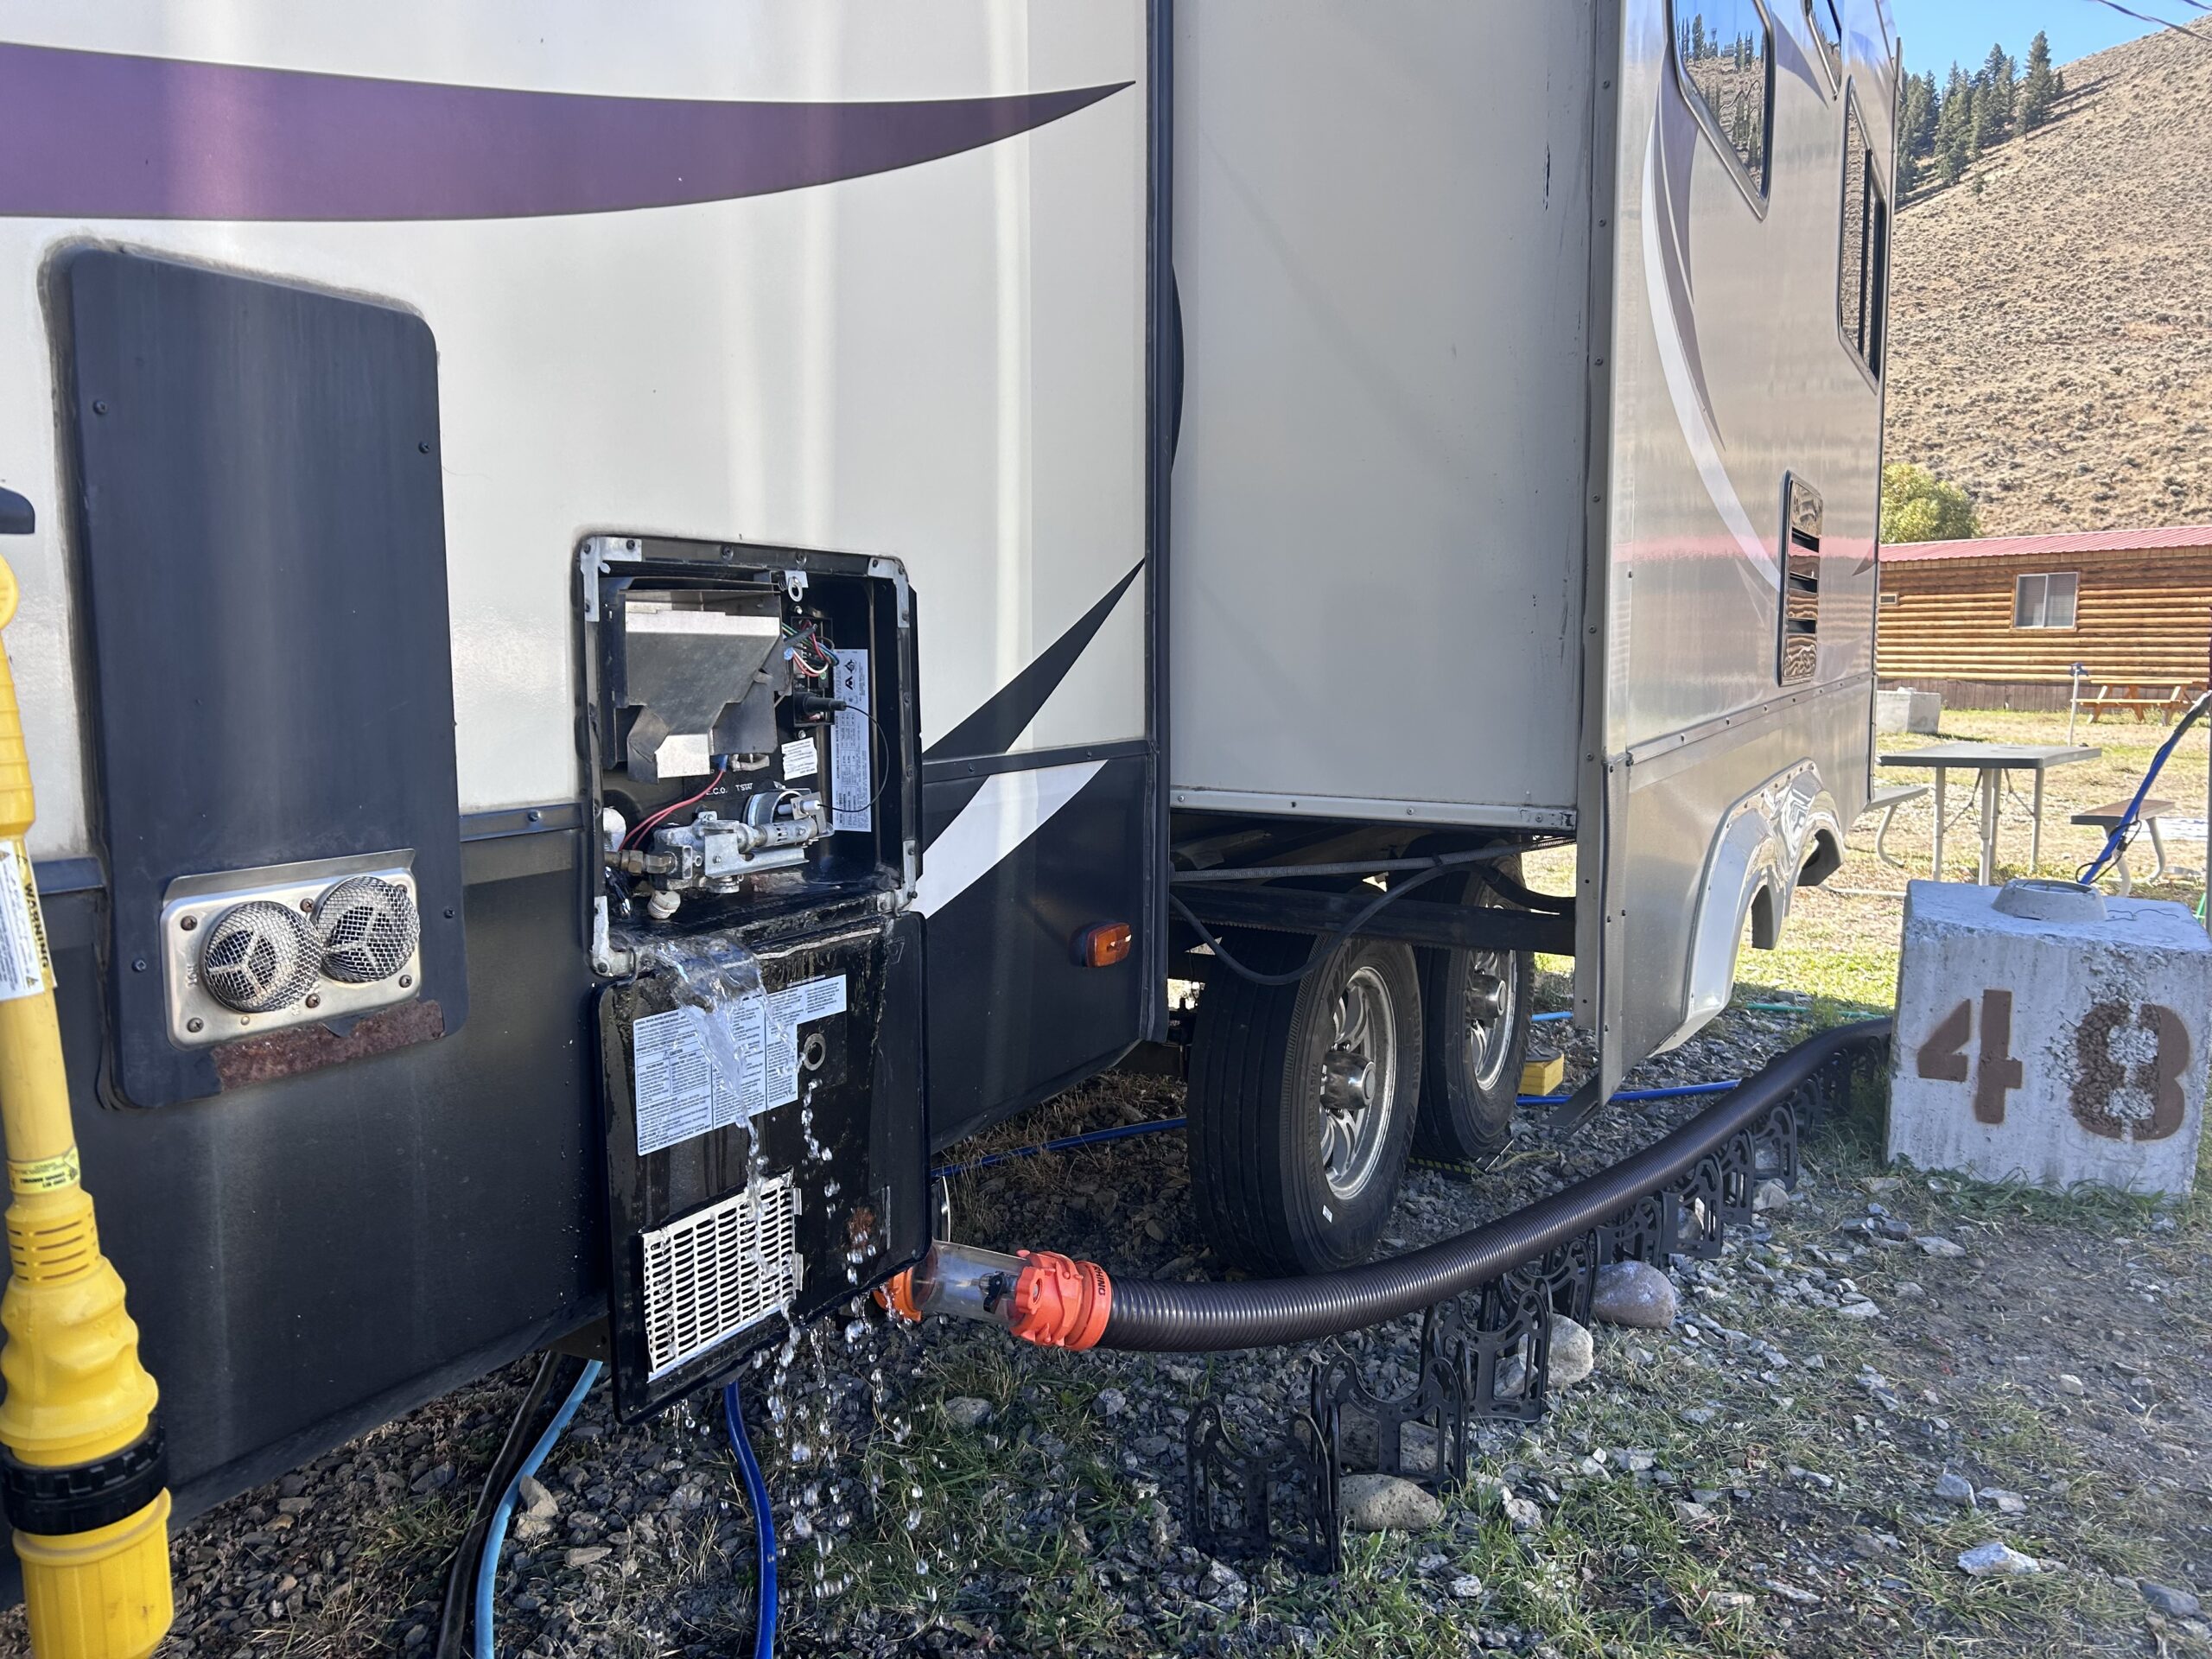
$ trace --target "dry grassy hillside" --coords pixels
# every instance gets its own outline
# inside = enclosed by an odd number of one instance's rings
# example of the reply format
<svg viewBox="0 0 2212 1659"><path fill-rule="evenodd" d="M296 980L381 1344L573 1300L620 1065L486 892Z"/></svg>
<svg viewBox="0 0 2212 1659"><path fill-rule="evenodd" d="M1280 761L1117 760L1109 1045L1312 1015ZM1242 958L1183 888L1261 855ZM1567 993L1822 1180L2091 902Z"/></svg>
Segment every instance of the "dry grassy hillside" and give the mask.
<svg viewBox="0 0 2212 1659"><path fill-rule="evenodd" d="M1891 364L1888 396L1887 459L1916 462L1962 486L1977 499L1985 535L2212 522L2212 20L2191 41L2164 30L2063 67L2068 93L2053 124L1995 147L1955 186L1913 200L1899 215L1893 255Z"/></svg>

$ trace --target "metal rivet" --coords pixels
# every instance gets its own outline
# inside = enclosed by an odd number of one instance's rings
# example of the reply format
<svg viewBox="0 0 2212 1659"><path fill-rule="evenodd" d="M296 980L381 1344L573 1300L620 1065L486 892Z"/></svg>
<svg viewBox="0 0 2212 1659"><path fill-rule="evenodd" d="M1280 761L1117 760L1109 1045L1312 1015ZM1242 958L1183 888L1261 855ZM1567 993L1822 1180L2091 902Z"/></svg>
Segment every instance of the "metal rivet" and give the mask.
<svg viewBox="0 0 2212 1659"><path fill-rule="evenodd" d="M319 994L310 994L306 997L304 1006L310 1010L320 1007L321 1000Z"/></svg>
<svg viewBox="0 0 2212 1659"><path fill-rule="evenodd" d="M194 1017L187 1020L187 1028L189 1033L198 1033L204 1029L204 1021L200 1018Z"/></svg>
<svg viewBox="0 0 2212 1659"><path fill-rule="evenodd" d="M542 822L543 815L542 810L532 809L528 811L528 820L532 823Z"/></svg>
<svg viewBox="0 0 2212 1659"><path fill-rule="evenodd" d="M198 918L194 915L187 914L181 918L180 926L181 931L188 932L194 930L198 925Z"/></svg>
<svg viewBox="0 0 2212 1659"><path fill-rule="evenodd" d="M298 902L298 906L302 912L312 912L315 903L313 896L303 896Z"/></svg>
<svg viewBox="0 0 2212 1659"><path fill-rule="evenodd" d="M431 453L432 446L427 440L418 443L418 453L427 455Z"/></svg>
<svg viewBox="0 0 2212 1659"><path fill-rule="evenodd" d="M146 959L143 958L134 959L133 967L134 971L142 973L147 971L149 964Z"/></svg>
<svg viewBox="0 0 2212 1659"><path fill-rule="evenodd" d="M95 399L92 405L94 415L104 416L109 412L109 405L105 400L100 399Z"/></svg>
<svg viewBox="0 0 2212 1659"><path fill-rule="evenodd" d="M451 907L444 908L443 915L446 919L453 919L456 913L454 909Z"/></svg>
<svg viewBox="0 0 2212 1659"><path fill-rule="evenodd" d="M413 983L413 980L411 975L402 975L398 981L399 987L404 989L410 988Z"/></svg>

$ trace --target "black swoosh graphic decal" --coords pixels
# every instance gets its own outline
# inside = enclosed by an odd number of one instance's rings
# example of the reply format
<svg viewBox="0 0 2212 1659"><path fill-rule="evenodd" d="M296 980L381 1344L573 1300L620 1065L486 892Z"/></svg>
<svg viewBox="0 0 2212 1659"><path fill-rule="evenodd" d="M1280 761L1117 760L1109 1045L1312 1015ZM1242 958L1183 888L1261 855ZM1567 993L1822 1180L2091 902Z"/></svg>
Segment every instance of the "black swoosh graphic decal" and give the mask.
<svg viewBox="0 0 2212 1659"><path fill-rule="evenodd" d="M1141 561L1096 604L1044 652L976 710L927 749L925 760L1004 754L1045 704L1143 568Z"/></svg>

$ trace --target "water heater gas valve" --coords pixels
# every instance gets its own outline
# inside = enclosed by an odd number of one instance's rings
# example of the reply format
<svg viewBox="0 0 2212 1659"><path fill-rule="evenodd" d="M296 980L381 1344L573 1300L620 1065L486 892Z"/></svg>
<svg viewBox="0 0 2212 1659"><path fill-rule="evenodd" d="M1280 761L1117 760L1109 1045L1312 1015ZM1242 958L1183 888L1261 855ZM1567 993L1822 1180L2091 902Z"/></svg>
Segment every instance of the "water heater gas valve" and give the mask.
<svg viewBox="0 0 2212 1659"><path fill-rule="evenodd" d="M817 793L785 791L758 793L748 800L743 818L724 818L713 811L701 811L690 823L658 829L652 834L650 849L628 849L609 861L622 872L648 877L654 890L648 902L648 912L661 920L676 911L681 893L693 891L723 893L736 892L744 876L802 862L805 848L830 832L827 807Z"/></svg>

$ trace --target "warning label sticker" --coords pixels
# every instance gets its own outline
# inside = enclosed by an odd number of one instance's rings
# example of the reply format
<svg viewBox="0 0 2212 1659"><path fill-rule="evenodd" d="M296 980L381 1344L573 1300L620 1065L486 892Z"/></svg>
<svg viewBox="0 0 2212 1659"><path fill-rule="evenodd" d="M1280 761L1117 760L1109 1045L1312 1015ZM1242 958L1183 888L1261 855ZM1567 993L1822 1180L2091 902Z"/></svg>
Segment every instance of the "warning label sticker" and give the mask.
<svg viewBox="0 0 2212 1659"><path fill-rule="evenodd" d="M847 649L841 652L836 671L836 695L847 705L833 716L830 795L833 830L868 830L873 828L874 786L869 653L866 650Z"/></svg>
<svg viewBox="0 0 2212 1659"><path fill-rule="evenodd" d="M0 843L0 999L15 999L36 995L51 985L50 963L30 868L19 843Z"/></svg>
<svg viewBox="0 0 2212 1659"><path fill-rule="evenodd" d="M787 784L814 777L817 769L817 753L816 742L812 734L809 734L782 744L781 749L783 778Z"/></svg>
<svg viewBox="0 0 2212 1659"><path fill-rule="evenodd" d="M804 981L773 993L754 992L737 999L722 1012L739 1071L734 1081L720 1073L703 1039L696 1011L682 1007L640 1020L633 1027L633 1072L639 1156L647 1155L717 1128L732 1127L798 1098L802 1026L847 1010L847 977L837 974Z"/></svg>

